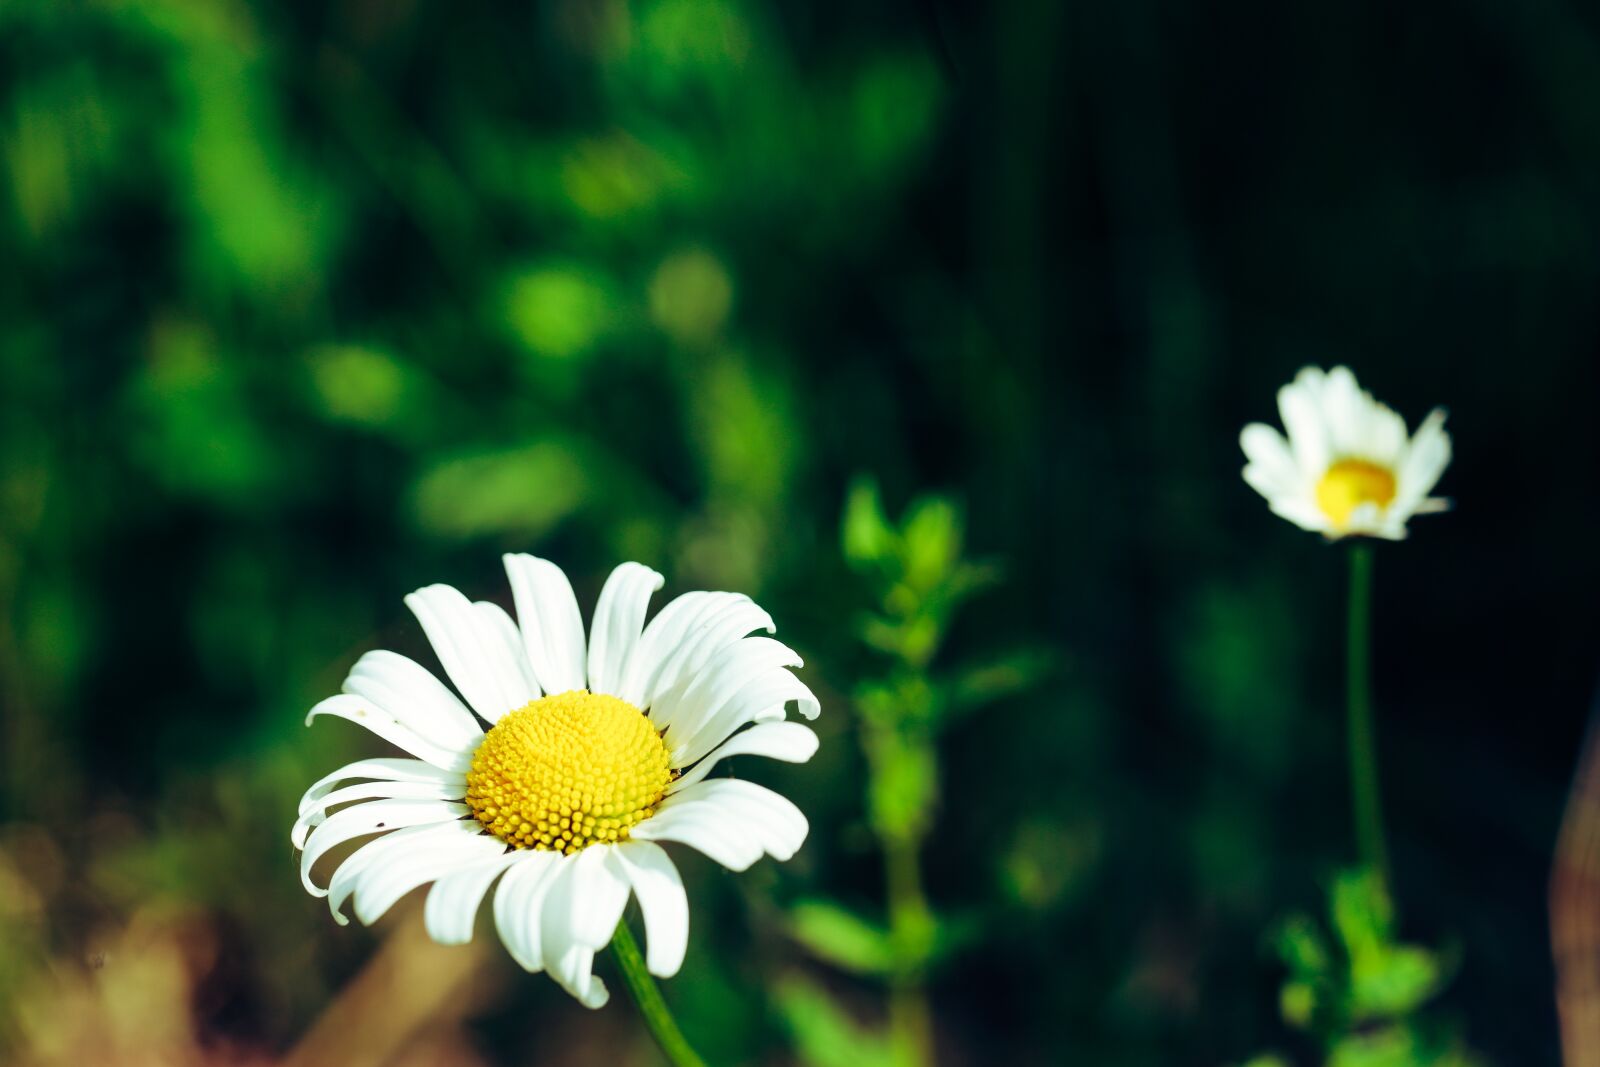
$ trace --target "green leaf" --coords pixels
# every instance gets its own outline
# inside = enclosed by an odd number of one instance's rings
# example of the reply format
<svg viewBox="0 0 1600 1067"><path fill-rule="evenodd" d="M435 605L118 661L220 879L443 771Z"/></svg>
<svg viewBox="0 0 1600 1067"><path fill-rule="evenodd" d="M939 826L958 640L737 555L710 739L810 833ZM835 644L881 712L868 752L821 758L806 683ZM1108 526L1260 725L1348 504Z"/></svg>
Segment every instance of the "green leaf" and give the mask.
<svg viewBox="0 0 1600 1067"><path fill-rule="evenodd" d="M886 518L877 485L871 478L859 477L852 483L847 498L842 521L841 537L842 549L847 561L858 569L870 565L881 563L895 552L898 537Z"/></svg>
<svg viewBox="0 0 1600 1067"><path fill-rule="evenodd" d="M1280 957L1297 979L1322 979L1330 976L1333 966L1332 957L1324 941L1322 933L1311 919L1302 915L1295 915L1284 921L1276 936L1275 946Z"/></svg>
<svg viewBox="0 0 1600 1067"><path fill-rule="evenodd" d="M1431 1057L1424 1057L1412 1034L1405 1027L1390 1027L1347 1037L1337 1042L1330 1051L1326 1067L1421 1067L1430 1062Z"/></svg>
<svg viewBox="0 0 1600 1067"><path fill-rule="evenodd" d="M1290 1026L1305 1030L1311 1026L1318 1006L1315 987L1308 982L1290 981L1283 986L1280 992L1280 1010L1284 1019Z"/></svg>
<svg viewBox="0 0 1600 1067"><path fill-rule="evenodd" d="M792 974L778 983L775 993L778 1008L794 1038L800 1060L812 1067L893 1067L894 1059L890 1045L886 1038L865 1028L840 1009L824 991L809 981Z"/></svg>
<svg viewBox="0 0 1600 1067"><path fill-rule="evenodd" d="M1416 1009L1440 988L1442 969L1433 953L1419 947L1402 946L1356 957L1352 962L1351 986L1353 1014L1358 1018L1403 1016Z"/></svg>
<svg viewBox="0 0 1600 1067"><path fill-rule="evenodd" d="M1055 663L1056 655L1042 649L1025 649L1012 652L985 664L960 670L949 680L936 683L940 698L937 704L939 715L959 713L1031 688L1048 675Z"/></svg>
<svg viewBox="0 0 1600 1067"><path fill-rule="evenodd" d="M892 943L886 930L840 906L824 900L810 900L799 904L791 910L789 929L790 935L818 957L842 969L861 974L886 974L892 970L895 962Z"/></svg>
<svg viewBox="0 0 1600 1067"><path fill-rule="evenodd" d="M412 510L420 526L432 533L455 537L468 537L486 534L509 534L528 539L538 538L586 501L589 495L584 463L569 448L553 440L512 449L469 453L445 459L424 471L414 484L411 495Z"/></svg>
<svg viewBox="0 0 1600 1067"><path fill-rule="evenodd" d="M923 499L912 505L903 522L901 534L903 541L903 571L906 584L914 591L925 594L945 583L954 572L962 548L962 524L959 511L949 499L935 496Z"/></svg>
<svg viewBox="0 0 1600 1067"><path fill-rule="evenodd" d="M549 262L519 274L507 281L503 303L503 317L513 336L534 356L563 361L583 356L593 348L616 316L617 298L608 279L590 266Z"/></svg>

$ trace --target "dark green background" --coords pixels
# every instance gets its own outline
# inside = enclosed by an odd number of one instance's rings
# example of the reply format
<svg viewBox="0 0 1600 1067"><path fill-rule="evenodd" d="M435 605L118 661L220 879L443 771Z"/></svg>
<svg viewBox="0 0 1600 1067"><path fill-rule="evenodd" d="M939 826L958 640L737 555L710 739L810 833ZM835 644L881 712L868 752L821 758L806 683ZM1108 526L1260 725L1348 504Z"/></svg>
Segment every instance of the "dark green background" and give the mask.
<svg viewBox="0 0 1600 1067"><path fill-rule="evenodd" d="M722 1063L787 1055L762 987L791 966L821 973L775 931L774 903L825 893L870 910L882 891L861 812L849 690L864 662L850 627L865 598L837 557L837 514L852 475L877 475L892 506L932 489L966 502L971 549L1007 574L957 625L951 660L1041 645L1056 667L1035 690L967 718L946 744L942 808L927 862L931 898L978 933L934 982L938 1032L952 1063L1221 1064L1294 1043L1278 1021L1266 929L1290 908L1317 908L1323 878L1349 855L1340 713L1343 553L1273 517L1238 477L1242 423L1275 417L1274 390L1303 364L1344 362L1412 422L1446 404L1457 455L1440 488L1458 507L1378 552L1375 664L1386 794L1406 936L1460 946L1462 966L1443 1007L1498 1064L1556 1062L1544 883L1597 668L1596 403L1600 398L1600 17L1578 3L854 3L572 0L546 3L0 1L0 679L4 716L0 849L45 830L66 866L43 919L0 918L0 982L22 988L50 958L78 959L93 929L155 899L190 902L222 929L223 961L196 1009L201 1032L272 1050L287 1047L374 945L300 892L286 835L297 793L327 769L373 748L350 727L299 722L367 646L424 654L399 598L434 580L505 601L498 552L529 549L563 564L587 604L619 558L663 569L669 588L736 587L763 600L824 698L823 750L809 767L747 770L784 788L813 816L813 837L796 862L736 879L686 857L696 928L688 966L668 988L688 1030ZM541 1026L635 1027L624 1004L589 1018L545 980L509 978L507 998L476 1025L481 1048L498 1063L574 1062L578 1053L525 1042ZM875 987L833 982L869 1018Z"/></svg>

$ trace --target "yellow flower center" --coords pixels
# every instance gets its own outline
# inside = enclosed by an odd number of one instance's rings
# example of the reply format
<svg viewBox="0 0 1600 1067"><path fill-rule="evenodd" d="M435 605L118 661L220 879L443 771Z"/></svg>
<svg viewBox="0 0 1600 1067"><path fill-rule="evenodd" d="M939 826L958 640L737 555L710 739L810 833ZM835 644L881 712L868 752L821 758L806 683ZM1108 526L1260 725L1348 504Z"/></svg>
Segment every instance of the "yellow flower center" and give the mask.
<svg viewBox="0 0 1600 1067"><path fill-rule="evenodd" d="M613 696L576 690L543 697L505 715L485 734L466 777L466 801L482 826L514 847L575 852L593 843L626 840L632 827L652 815L672 778L668 750L648 718L636 707Z"/></svg>
<svg viewBox="0 0 1600 1067"><path fill-rule="evenodd" d="M1396 482L1393 472L1387 468L1363 459L1341 459L1331 465L1316 487L1317 503L1336 528L1344 529L1357 508L1365 504L1375 504L1380 511L1393 500L1396 492Z"/></svg>

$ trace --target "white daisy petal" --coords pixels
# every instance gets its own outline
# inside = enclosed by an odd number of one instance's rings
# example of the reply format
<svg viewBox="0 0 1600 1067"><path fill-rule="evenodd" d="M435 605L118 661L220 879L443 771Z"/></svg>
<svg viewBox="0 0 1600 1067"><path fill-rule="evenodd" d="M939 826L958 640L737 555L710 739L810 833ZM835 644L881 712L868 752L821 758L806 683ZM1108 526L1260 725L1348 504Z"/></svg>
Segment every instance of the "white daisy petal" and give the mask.
<svg viewBox="0 0 1600 1067"><path fill-rule="evenodd" d="M603 1007L609 1000L609 992L603 980L591 973L595 951L574 944L559 956L552 958L547 956L547 969L552 978L584 1006L591 1009Z"/></svg>
<svg viewBox="0 0 1600 1067"><path fill-rule="evenodd" d="M1247 481L1264 496L1271 497L1276 494L1293 491L1300 482L1300 475L1287 441L1277 431L1262 423L1251 423L1241 433L1240 444L1249 461L1245 474Z"/></svg>
<svg viewBox="0 0 1600 1067"><path fill-rule="evenodd" d="M767 788L739 779L718 779L701 782L665 800L654 816L634 828L631 836L643 840L672 840L693 846L734 870L743 870L764 852L782 861L791 858L804 841L809 828L806 818L792 802Z"/></svg>
<svg viewBox="0 0 1600 1067"><path fill-rule="evenodd" d="M1333 532L1332 525L1326 514L1322 512L1312 500L1297 496L1285 496L1272 499L1270 503L1271 510L1275 513L1307 531L1328 534Z"/></svg>
<svg viewBox="0 0 1600 1067"><path fill-rule="evenodd" d="M793 763L804 763L814 755L819 745L816 733L802 723L784 721L759 723L730 737L714 749L668 787L668 795L684 790L705 778L720 760L738 755L758 755Z"/></svg>
<svg viewBox="0 0 1600 1067"><path fill-rule="evenodd" d="M781 642L765 637L749 637L723 646L692 676L686 676L682 683L660 697L651 720L668 735L669 742L693 734L735 693L756 678L784 668L802 666L801 657Z"/></svg>
<svg viewBox="0 0 1600 1067"><path fill-rule="evenodd" d="M616 928L629 895L629 884L615 863L611 845L586 848L567 860L553 877L540 919L545 966L554 979L588 1007L599 1007L609 998L603 983L591 974L594 952L608 943Z"/></svg>
<svg viewBox="0 0 1600 1067"><path fill-rule="evenodd" d="M490 631L502 651L498 663L512 665L517 673L507 684L516 686L516 693L527 695L524 700L505 709L507 711L513 710L542 695L542 691L537 681L527 655L519 628L507 612L497 604L479 601L473 604L482 628ZM499 719L486 717L492 723Z"/></svg>
<svg viewBox="0 0 1600 1067"><path fill-rule="evenodd" d="M615 847L615 858L639 902L646 933L646 966L650 973L662 978L673 977L681 967L686 950L689 930L688 902L680 874L664 850L653 842L629 840Z"/></svg>
<svg viewBox="0 0 1600 1067"><path fill-rule="evenodd" d="M651 672L641 702L634 702L649 713L660 730L671 723L672 695L697 677L711 658L727 646L758 630L772 631L774 627L768 614L747 597L735 594L714 593L706 595L691 618L685 618L671 631L663 630L657 639L662 651L651 648L647 657L644 650L653 636L648 628L641 644L640 659L660 659Z"/></svg>
<svg viewBox="0 0 1600 1067"><path fill-rule="evenodd" d="M329 885L329 904L337 914L346 898L353 898L355 915L363 924L372 925L407 893L464 865L500 854L505 844L484 834L474 821L461 821L423 827L421 832L397 840L393 834L364 846L362 852L383 850L356 870L349 870L354 864L347 863L336 872Z"/></svg>
<svg viewBox="0 0 1600 1067"><path fill-rule="evenodd" d="M564 855L550 851L523 850L517 853L517 859L510 863L495 892L493 904L494 919L500 938L515 961L529 972L538 972L545 967L541 935L541 915L545 898L558 869L568 861Z"/></svg>
<svg viewBox="0 0 1600 1067"><path fill-rule="evenodd" d="M1411 439L1410 446L1398 473L1397 508L1416 511L1436 485L1451 460L1451 440L1443 428L1446 417L1444 409L1436 408L1424 419Z"/></svg>
<svg viewBox="0 0 1600 1067"><path fill-rule="evenodd" d="M490 887L501 874L521 857L532 854L524 850L509 850L500 842L503 851L499 855L455 869L439 878L428 894L424 914L425 926L431 938L442 944L465 944L471 940L478 910Z"/></svg>
<svg viewBox="0 0 1600 1067"><path fill-rule="evenodd" d="M315 705L307 715L306 724L320 716L327 715L345 719L363 726L373 733L435 766L448 771L465 771L470 765L471 749L446 747L423 737L387 711L364 698L347 693L327 698Z"/></svg>
<svg viewBox="0 0 1600 1067"><path fill-rule="evenodd" d="M1323 374L1317 368L1305 368L1294 381L1280 390L1278 398L1281 418L1288 435L1291 450L1303 476L1318 478L1330 461L1330 444L1324 416L1318 404L1323 391Z"/></svg>
<svg viewBox="0 0 1600 1067"><path fill-rule="evenodd" d="M720 812L706 808L690 808L672 812L660 811L650 819L633 828L632 839L644 841L674 841L694 848L730 870L743 871L760 859L764 852L759 840L740 825L721 817Z"/></svg>
<svg viewBox="0 0 1600 1067"><path fill-rule="evenodd" d="M629 658L639 642L651 595L662 587L664 579L659 573L638 563L623 563L612 572L600 593L590 631L588 653L588 689L596 693L616 694L623 684Z"/></svg>
<svg viewBox="0 0 1600 1067"><path fill-rule="evenodd" d="M374 799L404 799L461 800L465 794L465 779L458 776L452 780L438 781L383 781L365 782L341 788L328 793L308 807L303 806L291 833L291 840L296 848L303 847L308 833L327 818L327 809L339 805Z"/></svg>
<svg viewBox="0 0 1600 1067"><path fill-rule="evenodd" d="M302 882L309 893L315 896L325 895L327 891L314 885L310 876L315 863L334 847L352 839L384 831L419 825L457 820L469 813L466 804L438 801L395 799L373 801L346 808L332 815L312 831L306 842L301 859Z"/></svg>
<svg viewBox="0 0 1600 1067"><path fill-rule="evenodd" d="M552 886L545 907L545 944L553 947L552 933L559 928L560 936L591 950L603 949L611 940L628 897L629 884L621 875L613 860L614 845L596 845L582 850L570 859Z"/></svg>
<svg viewBox="0 0 1600 1067"><path fill-rule="evenodd" d="M409 658L383 649L365 653L352 668L343 685L343 692L368 700L422 736L446 748L456 749L475 744L482 737L482 729L464 705L435 675Z"/></svg>
<svg viewBox="0 0 1600 1067"><path fill-rule="evenodd" d="M729 597L735 594L717 594L701 591L692 591L680 595L666 604L645 627L625 669L623 682L614 695L641 708L649 708L646 694L650 691L668 656L678 648L686 633L693 631L704 614L719 596Z"/></svg>
<svg viewBox="0 0 1600 1067"><path fill-rule="evenodd" d="M688 766L699 760L717 745L747 723L784 718L786 703L795 701L806 718L816 718L821 706L814 694L789 670L780 668L763 672L707 711L697 727L690 732L665 737L674 767Z"/></svg>
<svg viewBox="0 0 1600 1067"><path fill-rule="evenodd" d="M349 920L343 913L343 905L349 898L355 879L372 867L387 862L397 856L405 857L415 838L444 826L454 825L449 823L426 823L402 828L387 832L355 849L337 865L324 892L333 919L340 925L347 925Z"/></svg>
<svg viewBox="0 0 1600 1067"><path fill-rule="evenodd" d="M1365 439L1360 444L1361 454L1385 467L1394 468L1400 464L1407 450L1407 437L1404 419L1397 412L1385 405L1371 401L1369 396L1370 410Z"/></svg>
<svg viewBox="0 0 1600 1067"><path fill-rule="evenodd" d="M586 679L585 644L582 616L570 583L562 570L551 562L525 554L507 554L503 559L512 588L518 622L533 675L545 693L555 694L584 688Z"/></svg>
<svg viewBox="0 0 1600 1067"><path fill-rule="evenodd" d="M321 779L306 791L297 810L301 815L315 807L324 797L342 782L367 779L379 781L410 782L455 782L464 783L464 776L457 772L447 771L420 760L399 758L371 758L357 761L342 767Z"/></svg>
<svg viewBox="0 0 1600 1067"><path fill-rule="evenodd" d="M1367 439L1367 424L1372 400L1360 389L1352 372L1346 366L1337 366L1326 375L1322 402L1323 420L1334 456L1349 454Z"/></svg>
<svg viewBox="0 0 1600 1067"><path fill-rule="evenodd" d="M539 695L524 654L516 645L514 628L502 610L488 603L474 604L452 586L437 584L420 589L405 598L405 603L417 617L448 676L475 711L487 721L493 722L506 712L522 706Z"/></svg>

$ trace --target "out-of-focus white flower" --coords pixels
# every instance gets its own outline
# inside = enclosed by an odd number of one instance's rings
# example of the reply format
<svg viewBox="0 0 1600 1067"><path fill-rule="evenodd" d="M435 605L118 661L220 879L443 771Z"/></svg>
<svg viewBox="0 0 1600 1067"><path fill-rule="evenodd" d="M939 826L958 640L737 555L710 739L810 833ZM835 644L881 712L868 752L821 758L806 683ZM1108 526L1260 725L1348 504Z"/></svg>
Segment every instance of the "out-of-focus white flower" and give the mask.
<svg viewBox="0 0 1600 1067"><path fill-rule="evenodd" d="M670 602L645 626L649 598L664 583L661 574L634 562L616 568L601 593L587 640L572 586L557 565L523 554L505 558L517 616L444 585L431 585L406 597L459 696L418 663L389 651L369 651L355 664L340 694L318 703L307 719L329 714L355 722L417 757L362 759L327 776L305 793L292 834L307 891L327 898L337 922L347 901L359 919L371 924L410 890L431 883L423 913L428 933L443 944L469 941L479 907L494 886L493 913L499 936L514 959L529 971L545 970L585 1006L600 1007L609 997L604 983L591 972L594 953L610 941L630 895L638 897L647 936L646 966L656 976L671 977L682 963L688 936L688 904L678 870L657 841L687 844L736 871L768 854L785 861L802 845L808 821L791 801L751 781L706 776L727 755L761 755L791 762L808 761L819 743L809 727L785 720L790 701L809 719L820 711L816 696L789 670L802 662L787 646L753 631L773 631L772 619L745 595L692 591ZM337 866L326 888L311 879L316 861L344 842L377 834Z"/></svg>
<svg viewBox="0 0 1600 1067"><path fill-rule="evenodd" d="M1413 515L1449 509L1448 500L1429 496L1451 458L1450 438L1443 428L1446 412L1436 407L1409 437L1403 418L1359 387L1350 369L1340 366L1327 373L1316 367L1305 367L1277 396L1287 439L1272 427L1254 422L1243 429L1240 442L1249 461L1243 471L1244 480L1267 500L1272 511L1306 530L1322 533L1330 539L1360 535L1399 540L1406 536L1406 523Z"/></svg>

